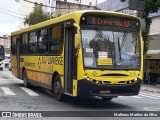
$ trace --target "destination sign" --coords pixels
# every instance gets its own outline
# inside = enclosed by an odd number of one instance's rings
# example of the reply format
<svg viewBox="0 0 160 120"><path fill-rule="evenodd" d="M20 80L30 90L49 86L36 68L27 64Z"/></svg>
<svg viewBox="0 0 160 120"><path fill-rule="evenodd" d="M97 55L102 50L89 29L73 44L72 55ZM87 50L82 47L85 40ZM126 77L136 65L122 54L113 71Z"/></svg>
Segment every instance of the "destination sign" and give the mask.
<svg viewBox="0 0 160 120"><path fill-rule="evenodd" d="M116 27L128 28L133 27L131 28L135 27L134 28L139 26L139 24L138 20L127 18L120 17L106 16L86 16L84 20L83 17L81 21L82 24L97 25L111 26Z"/></svg>

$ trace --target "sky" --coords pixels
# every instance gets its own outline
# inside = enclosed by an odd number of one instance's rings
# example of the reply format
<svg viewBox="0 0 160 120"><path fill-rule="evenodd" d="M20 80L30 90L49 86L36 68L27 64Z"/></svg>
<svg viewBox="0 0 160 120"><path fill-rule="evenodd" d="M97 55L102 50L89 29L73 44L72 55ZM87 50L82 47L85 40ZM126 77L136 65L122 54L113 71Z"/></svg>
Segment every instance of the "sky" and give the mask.
<svg viewBox="0 0 160 120"><path fill-rule="evenodd" d="M0 0L0 36L4 35L8 35L12 34L10 33L19 29L18 26L19 26L18 19L19 21L18 12L19 10L17 2L14 1L16 0ZM98 3L105 1L106 0L98 0Z"/></svg>
<svg viewBox="0 0 160 120"><path fill-rule="evenodd" d="M16 0L0 0L0 36L5 35L10 35L10 33L16 30L18 30L18 4L14 1Z"/></svg>

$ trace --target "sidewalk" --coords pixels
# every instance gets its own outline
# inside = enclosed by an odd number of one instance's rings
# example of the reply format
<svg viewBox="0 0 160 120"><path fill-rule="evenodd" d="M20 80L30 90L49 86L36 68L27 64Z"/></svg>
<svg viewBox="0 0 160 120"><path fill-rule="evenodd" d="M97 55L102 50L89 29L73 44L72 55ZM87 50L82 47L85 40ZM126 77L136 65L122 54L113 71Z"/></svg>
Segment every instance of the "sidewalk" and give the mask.
<svg viewBox="0 0 160 120"><path fill-rule="evenodd" d="M141 86L141 91L147 91L156 93L160 93L160 85L159 84L155 85L151 85L143 84Z"/></svg>

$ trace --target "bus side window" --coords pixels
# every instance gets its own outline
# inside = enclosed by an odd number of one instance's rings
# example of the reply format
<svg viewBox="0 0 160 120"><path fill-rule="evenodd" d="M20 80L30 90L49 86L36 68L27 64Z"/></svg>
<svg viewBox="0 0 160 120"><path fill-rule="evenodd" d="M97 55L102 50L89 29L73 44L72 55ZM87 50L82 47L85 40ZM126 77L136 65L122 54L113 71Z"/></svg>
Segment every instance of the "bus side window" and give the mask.
<svg viewBox="0 0 160 120"><path fill-rule="evenodd" d="M27 54L28 52L28 47L27 36L28 38L27 34L23 34L21 37L23 38L21 38L22 40L20 42L20 54Z"/></svg>
<svg viewBox="0 0 160 120"><path fill-rule="evenodd" d="M48 29L43 29L39 31L38 32L38 52L39 54L43 54L48 53L48 43L49 37L49 33Z"/></svg>
<svg viewBox="0 0 160 120"><path fill-rule="evenodd" d="M51 54L60 55L61 55L63 49L64 37L64 25L59 25L55 26L51 28L51 40L49 42L49 50Z"/></svg>
<svg viewBox="0 0 160 120"><path fill-rule="evenodd" d="M12 37L11 42L11 51L12 55L16 55L17 51L16 46L16 37Z"/></svg>
<svg viewBox="0 0 160 120"><path fill-rule="evenodd" d="M37 50L37 36L36 32L31 32L33 33L29 33L29 54L36 54Z"/></svg>

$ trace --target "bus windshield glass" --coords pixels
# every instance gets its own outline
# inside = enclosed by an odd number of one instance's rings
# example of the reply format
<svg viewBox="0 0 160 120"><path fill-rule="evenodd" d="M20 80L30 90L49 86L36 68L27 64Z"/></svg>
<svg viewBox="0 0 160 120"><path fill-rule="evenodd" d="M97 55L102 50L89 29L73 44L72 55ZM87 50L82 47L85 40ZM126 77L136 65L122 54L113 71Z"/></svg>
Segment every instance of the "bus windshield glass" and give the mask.
<svg viewBox="0 0 160 120"><path fill-rule="evenodd" d="M83 51L83 56L84 66L85 68L89 68L100 69L98 68L107 69L133 69L135 70L140 68L140 36L139 23L133 22L136 24L130 27L130 25L124 26L117 26L117 24L113 24L112 26L106 25L107 21L104 25L97 25L98 23L95 19L94 21L96 24L97 22L96 26L95 24L93 25L81 26L81 32Z"/></svg>

